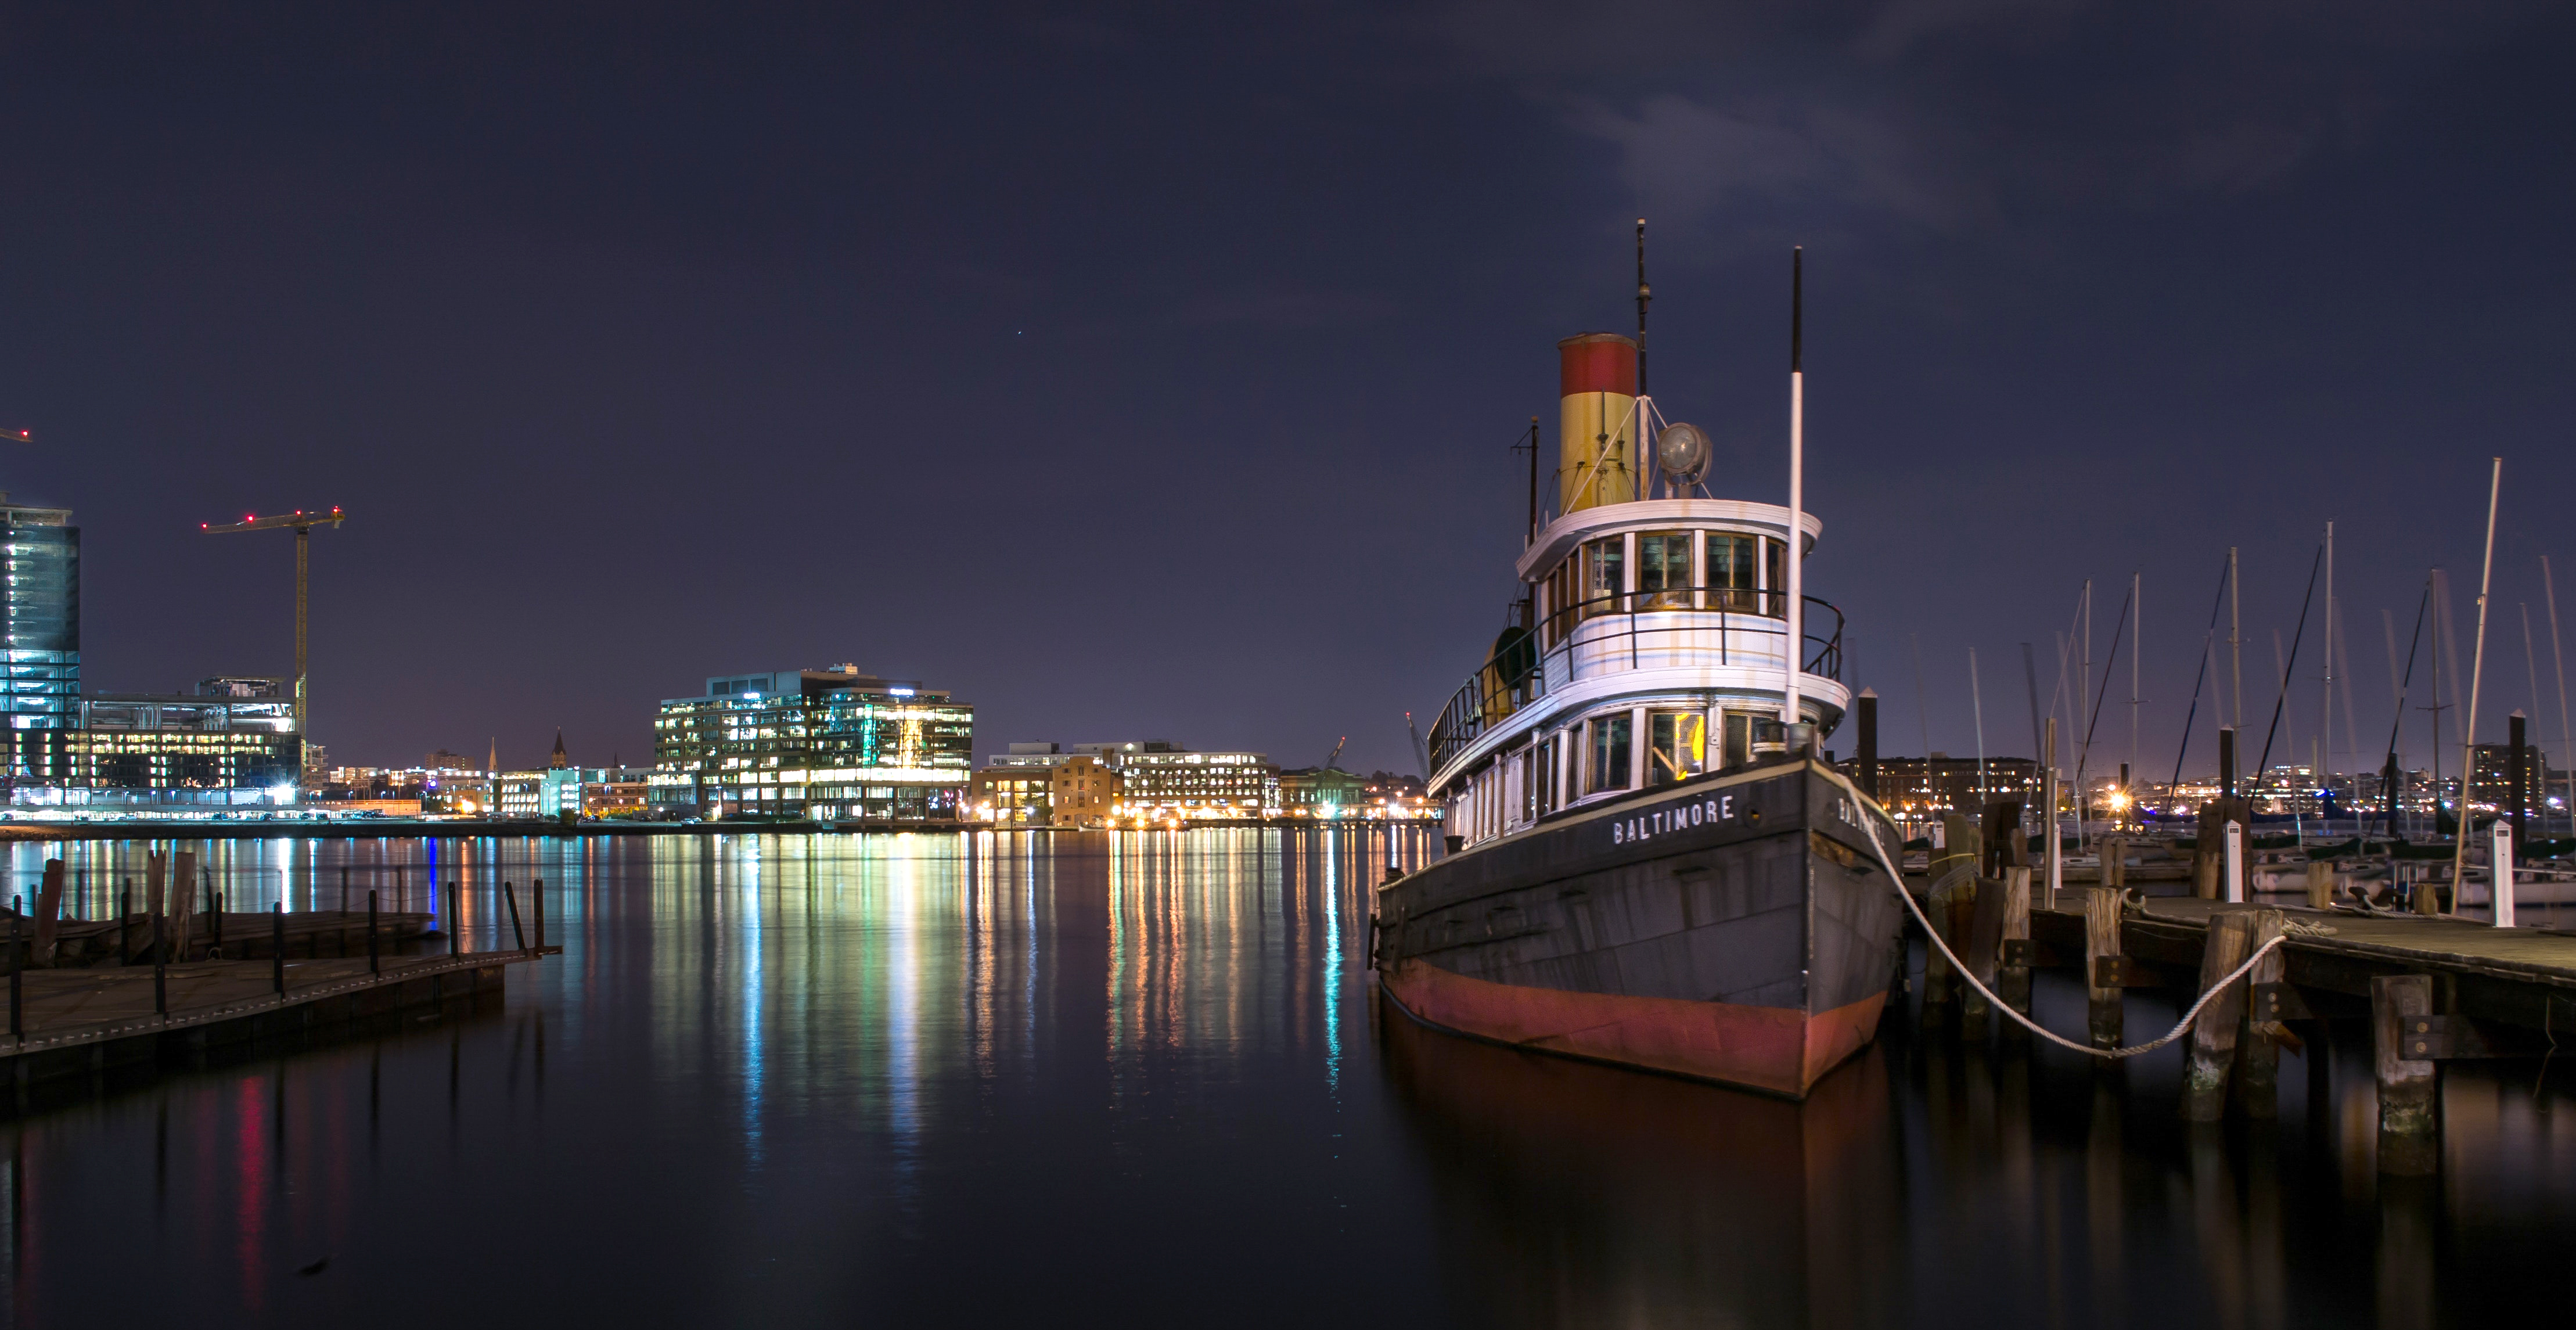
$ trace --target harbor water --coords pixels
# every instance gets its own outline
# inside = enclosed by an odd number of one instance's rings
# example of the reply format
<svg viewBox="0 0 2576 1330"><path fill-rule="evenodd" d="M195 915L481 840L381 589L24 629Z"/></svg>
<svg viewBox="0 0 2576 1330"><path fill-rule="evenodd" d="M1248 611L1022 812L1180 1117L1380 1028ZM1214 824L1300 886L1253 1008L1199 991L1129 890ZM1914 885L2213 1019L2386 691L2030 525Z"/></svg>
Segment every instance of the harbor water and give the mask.
<svg viewBox="0 0 2576 1330"><path fill-rule="evenodd" d="M1802 1104L1463 1041L1414 1027L1376 1001L1367 957L1373 884L1437 845L1428 833L1344 828L1097 833L725 835L475 841L242 841L207 847L230 909L337 907L341 880L438 911L471 948L515 945L502 881L564 954L510 971L506 1000L476 1015L415 1016L341 1040L35 1092L0 1128L0 1268L11 1325L174 1314L205 1325L443 1324L842 1325L946 1324L1648 1326L2472 1324L2547 1305L2576 1215L2576 1075L2563 1062L2449 1063L2443 1073L2442 1173L2429 1181L2380 1177L2368 1034L2357 1022L2282 1058L2279 1120L2198 1128L2179 1120L2179 1047L2103 1075L2078 1055L1918 1033L1902 1018ZM74 867L71 913L103 913L141 845L10 846L13 891L59 853ZM2084 1028L2083 992L2043 972L2037 1013L2061 1032ZM2132 1034L2170 1025L2170 1002L2134 997Z"/></svg>

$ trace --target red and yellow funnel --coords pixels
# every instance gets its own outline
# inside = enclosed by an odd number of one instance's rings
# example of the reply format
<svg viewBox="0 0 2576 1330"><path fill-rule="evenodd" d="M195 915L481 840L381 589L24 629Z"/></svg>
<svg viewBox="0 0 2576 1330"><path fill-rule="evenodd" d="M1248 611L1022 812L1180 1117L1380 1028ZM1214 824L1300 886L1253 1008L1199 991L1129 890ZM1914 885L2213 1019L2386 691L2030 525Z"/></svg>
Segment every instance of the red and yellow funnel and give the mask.
<svg viewBox="0 0 2576 1330"><path fill-rule="evenodd" d="M1634 409L1637 388L1638 350L1635 340L1619 334L1587 333L1559 341L1561 373L1560 513L1637 499L1637 484Z"/></svg>

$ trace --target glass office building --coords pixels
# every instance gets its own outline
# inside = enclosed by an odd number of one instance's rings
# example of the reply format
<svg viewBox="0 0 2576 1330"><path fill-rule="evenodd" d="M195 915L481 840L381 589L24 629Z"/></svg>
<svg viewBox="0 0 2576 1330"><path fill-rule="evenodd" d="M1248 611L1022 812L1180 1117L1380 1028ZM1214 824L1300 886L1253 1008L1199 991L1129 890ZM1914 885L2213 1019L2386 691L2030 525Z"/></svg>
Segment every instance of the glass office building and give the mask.
<svg viewBox="0 0 2576 1330"><path fill-rule="evenodd" d="M655 733L656 771L649 783L651 804L670 813L686 810L717 816L753 814L824 819L950 820L959 817L972 766L973 707L915 682L885 679L845 667L710 677L705 696L661 702Z"/></svg>
<svg viewBox="0 0 2576 1330"><path fill-rule="evenodd" d="M69 524L70 510L13 504L0 492L0 549L5 549L5 585L0 585L0 608L5 608L5 677L0 677L0 710L8 719L8 778L13 783L60 784L71 778L73 765L65 737L79 722L79 529Z"/></svg>

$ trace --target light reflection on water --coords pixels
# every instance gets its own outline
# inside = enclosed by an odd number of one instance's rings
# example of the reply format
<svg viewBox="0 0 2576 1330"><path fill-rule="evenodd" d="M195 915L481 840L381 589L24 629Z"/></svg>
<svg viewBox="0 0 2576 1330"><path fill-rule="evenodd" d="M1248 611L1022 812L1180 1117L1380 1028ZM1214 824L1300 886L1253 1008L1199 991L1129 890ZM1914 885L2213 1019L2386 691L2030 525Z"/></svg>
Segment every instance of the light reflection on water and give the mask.
<svg viewBox="0 0 2576 1330"><path fill-rule="evenodd" d="M14 1324L62 1323L124 1286L214 1324L561 1320L753 1324L1067 1321L1529 1325L2406 1324L2497 1314L2550 1281L2576 1209L2576 1107L2528 1063L2446 1071L2445 1175L2421 1186L2379 1180L2367 1048L2353 1028L2322 1053L2283 1058L2281 1120L2194 1133L2176 1120L2174 1057L2102 1078L2070 1060L1891 1034L1802 1106L1463 1042L1384 1020L1369 992L1367 896L1389 862L1417 863L1421 843L1380 833L1243 831L1064 835L744 836L522 841L230 842L209 856L236 909L337 902L340 877L429 900L479 948L508 944L499 884L542 881L555 960L514 975L504 1010L37 1103L15 1120L0 1158L0 1254ZM76 914L105 911L101 885L140 874L140 846L74 845ZM2042 1018L2080 1029L2081 992L2043 981ZM51 850L17 844L0 863L21 890ZM2171 1019L2142 999L2131 1029Z"/></svg>

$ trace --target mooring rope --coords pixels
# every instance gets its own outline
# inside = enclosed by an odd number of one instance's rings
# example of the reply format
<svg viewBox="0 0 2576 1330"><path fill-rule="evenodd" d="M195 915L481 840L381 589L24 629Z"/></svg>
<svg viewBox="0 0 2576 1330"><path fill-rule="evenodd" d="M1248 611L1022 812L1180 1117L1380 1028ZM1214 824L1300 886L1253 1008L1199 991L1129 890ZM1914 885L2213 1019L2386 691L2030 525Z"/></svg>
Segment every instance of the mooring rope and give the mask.
<svg viewBox="0 0 2576 1330"><path fill-rule="evenodd" d="M1861 819L1872 840L1874 851L1889 873L1894 890L1957 974L1996 1008L2036 1034L2070 1050L2109 1060L2118 1060L2141 1055L2169 1044L2190 1030L2205 1005L2248 974L2262 958L2287 940L2287 930L2258 947L2245 962L2200 996L2171 1031L2149 1043L2105 1050L2069 1040L2043 1027L1998 997L1961 961L1904 886L1902 874L1888 856L1875 823L1865 815Z"/></svg>

